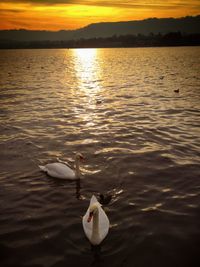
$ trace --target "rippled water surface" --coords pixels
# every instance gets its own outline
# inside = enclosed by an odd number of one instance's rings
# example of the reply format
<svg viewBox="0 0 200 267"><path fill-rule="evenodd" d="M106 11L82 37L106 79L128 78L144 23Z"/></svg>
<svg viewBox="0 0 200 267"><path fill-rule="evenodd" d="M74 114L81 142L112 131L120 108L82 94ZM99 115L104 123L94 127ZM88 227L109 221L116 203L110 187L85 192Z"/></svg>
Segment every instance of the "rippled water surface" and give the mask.
<svg viewBox="0 0 200 267"><path fill-rule="evenodd" d="M96 49L58 50L0 50L0 222L0 265L4 267L13 266L57 267L70 266L155 267L200 266L200 186L199 155L200 133L199 129L200 85L200 47L184 48L171 48ZM81 218L86 212L92 193L98 197L100 193L112 195L112 199L104 208L110 220L110 232L99 248L92 248L85 236L82 227ZM80 180L70 181L62 181L49 177L38 169L38 165L55 161L59 158L65 161L71 161L78 150L88 159L81 167L82 176ZM173 91L179 89L179 94Z"/></svg>

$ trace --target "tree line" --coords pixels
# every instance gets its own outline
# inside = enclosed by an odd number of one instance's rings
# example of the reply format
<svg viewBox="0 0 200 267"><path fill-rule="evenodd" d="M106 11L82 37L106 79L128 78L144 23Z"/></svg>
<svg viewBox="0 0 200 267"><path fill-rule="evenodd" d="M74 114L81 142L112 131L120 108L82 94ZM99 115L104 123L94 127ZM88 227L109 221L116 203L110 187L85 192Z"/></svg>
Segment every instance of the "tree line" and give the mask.
<svg viewBox="0 0 200 267"><path fill-rule="evenodd" d="M182 46L200 46L200 33L194 34L183 34L180 32L169 32L171 33L163 34L159 33L157 34L151 33L148 35L144 35L140 34L136 35L121 35L119 36L115 35L111 37L102 38L102 37L86 39L82 38L77 40L61 41L63 40L53 41L48 40L44 41L25 41L3 40L0 41L0 49L9 49L28 48L26 49L33 48L96 48L119 47L147 47Z"/></svg>

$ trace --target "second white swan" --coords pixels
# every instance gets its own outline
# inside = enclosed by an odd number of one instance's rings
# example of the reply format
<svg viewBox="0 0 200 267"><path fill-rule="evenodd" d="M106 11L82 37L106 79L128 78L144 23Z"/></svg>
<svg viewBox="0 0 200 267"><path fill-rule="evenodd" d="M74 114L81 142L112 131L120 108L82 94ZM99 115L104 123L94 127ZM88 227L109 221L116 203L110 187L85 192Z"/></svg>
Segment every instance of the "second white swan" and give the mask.
<svg viewBox="0 0 200 267"><path fill-rule="evenodd" d="M40 169L45 172L50 176L57 178L64 179L72 179L70 180L76 179L80 177L80 171L79 167L80 163L84 158L82 154L78 153L75 156L75 170L72 170L70 167L63 163L59 162L51 163L47 164L44 166L39 166Z"/></svg>

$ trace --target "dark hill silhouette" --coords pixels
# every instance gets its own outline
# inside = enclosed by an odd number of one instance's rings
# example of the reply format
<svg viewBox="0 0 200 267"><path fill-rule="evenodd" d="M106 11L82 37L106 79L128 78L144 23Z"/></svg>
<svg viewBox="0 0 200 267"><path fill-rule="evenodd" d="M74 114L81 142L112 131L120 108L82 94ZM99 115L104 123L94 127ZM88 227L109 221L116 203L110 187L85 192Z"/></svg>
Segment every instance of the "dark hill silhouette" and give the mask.
<svg viewBox="0 0 200 267"><path fill-rule="evenodd" d="M78 40L82 38L86 39L97 38L103 37L102 38L114 36L129 35L136 35L140 34L145 35L162 33L160 34L166 34L170 32L180 32L183 34L189 34L200 33L200 15L192 17L185 17L176 19L174 18L161 18L163 19L152 18L138 21L116 22L99 23L91 24L83 28L75 30L63 30L55 32L51 31L33 31L21 29L22 30L0 30L0 41L3 42L13 41L17 42L46 41L59 41Z"/></svg>
<svg viewBox="0 0 200 267"><path fill-rule="evenodd" d="M76 31L76 35L78 33L79 37L86 38L104 37L108 37L114 35L126 35L128 34L135 35L139 34L148 35L151 33L157 34L158 33L165 34L171 32L180 32L188 34L200 33L200 15L195 17L187 17L176 19L172 18L162 19L152 18L140 21L119 22L107 23L103 23L91 24L84 28Z"/></svg>

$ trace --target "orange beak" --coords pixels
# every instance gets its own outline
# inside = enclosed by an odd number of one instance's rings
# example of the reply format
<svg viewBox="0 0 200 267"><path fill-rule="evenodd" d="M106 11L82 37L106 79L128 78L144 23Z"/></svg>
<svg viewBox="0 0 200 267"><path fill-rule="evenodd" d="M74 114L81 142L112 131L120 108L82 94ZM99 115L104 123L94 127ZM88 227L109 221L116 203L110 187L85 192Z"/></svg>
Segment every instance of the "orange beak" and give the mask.
<svg viewBox="0 0 200 267"><path fill-rule="evenodd" d="M87 220L88 223L90 223L92 219L93 215L93 212L90 212L89 216Z"/></svg>
<svg viewBox="0 0 200 267"><path fill-rule="evenodd" d="M85 162L86 158L81 155L80 156L80 160L83 162Z"/></svg>

